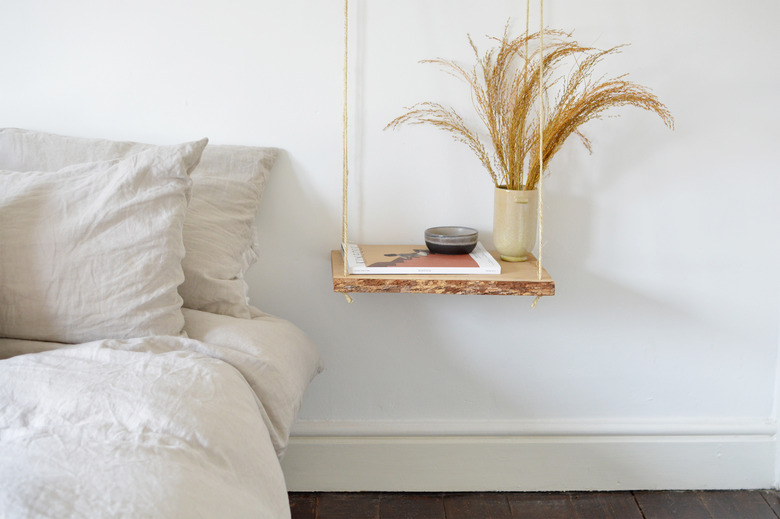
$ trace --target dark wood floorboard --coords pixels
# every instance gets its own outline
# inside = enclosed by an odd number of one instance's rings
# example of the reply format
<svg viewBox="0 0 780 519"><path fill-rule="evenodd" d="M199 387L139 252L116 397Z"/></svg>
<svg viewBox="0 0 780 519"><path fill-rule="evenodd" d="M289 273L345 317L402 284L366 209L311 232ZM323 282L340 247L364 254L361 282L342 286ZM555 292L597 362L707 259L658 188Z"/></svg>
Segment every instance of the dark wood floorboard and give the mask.
<svg viewBox="0 0 780 519"><path fill-rule="evenodd" d="M512 493L507 496L513 519L568 519L576 516L570 494L554 492L550 493L544 492L535 492L531 493Z"/></svg>
<svg viewBox="0 0 780 519"><path fill-rule="evenodd" d="M438 493L389 493L387 494L382 494L380 500L380 518L387 519L446 519L444 500L443 495Z"/></svg>
<svg viewBox="0 0 780 519"><path fill-rule="evenodd" d="M635 497L641 510L645 514L645 518L660 519L676 519L680 518L691 519L711 519L711 516L701 500L698 492L635 492Z"/></svg>
<svg viewBox="0 0 780 519"><path fill-rule="evenodd" d="M773 490L749 491L647 491L625 492L578 492L406 493L395 492L323 493L301 492L289 493L292 519L780 519L780 492Z"/></svg>
<svg viewBox="0 0 780 519"><path fill-rule="evenodd" d="M773 490L765 490L760 492L762 496L776 515L780 518L780 492Z"/></svg>
<svg viewBox="0 0 780 519"><path fill-rule="evenodd" d="M576 514L574 517L607 519L644 519L632 493L628 492L612 492L608 493L592 492L580 492L572 494L572 500Z"/></svg>
<svg viewBox="0 0 780 519"><path fill-rule="evenodd" d="M454 493L444 495L444 506L447 519L469 519L477 517L499 519L512 519L511 512L507 497L504 493Z"/></svg>
<svg viewBox="0 0 780 519"><path fill-rule="evenodd" d="M379 519L379 493L360 493L323 493L318 495L317 502L316 519Z"/></svg>
<svg viewBox="0 0 780 519"><path fill-rule="evenodd" d="M758 491L753 493L747 492L734 493L726 492L700 492L700 496L704 504L707 508L712 519L730 519L736 517L743 517L747 519L777 519L777 517Z"/></svg>
<svg viewBox="0 0 780 519"><path fill-rule="evenodd" d="M289 498L290 506L293 518L300 519L316 519L317 495L313 493L290 493Z"/></svg>

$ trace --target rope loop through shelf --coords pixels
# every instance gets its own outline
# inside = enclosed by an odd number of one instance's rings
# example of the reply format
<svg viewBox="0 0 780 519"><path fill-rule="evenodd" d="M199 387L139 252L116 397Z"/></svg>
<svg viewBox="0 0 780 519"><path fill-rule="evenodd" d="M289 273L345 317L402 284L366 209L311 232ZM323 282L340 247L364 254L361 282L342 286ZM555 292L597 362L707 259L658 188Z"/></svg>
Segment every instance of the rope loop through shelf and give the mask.
<svg viewBox="0 0 780 519"><path fill-rule="evenodd" d="M344 10L343 17L344 21L343 90L342 131L342 241L343 273L346 278L349 274L346 251L348 246L348 185L349 179L348 128L349 116L348 112L349 72L349 0L344 0ZM544 132L544 120L545 110L544 97L540 92L539 99L539 164L540 172L537 190L538 224L538 239L537 278L541 282L543 274L543 212L544 144L543 138ZM543 86L544 62L543 56L544 42L544 0L539 0L540 21L539 62L539 84ZM530 0L526 0L526 37L529 33L530 7ZM537 296L530 306L534 309L542 296ZM526 39L525 52L525 61L528 62L528 43ZM349 293L344 293L348 303L354 302Z"/></svg>

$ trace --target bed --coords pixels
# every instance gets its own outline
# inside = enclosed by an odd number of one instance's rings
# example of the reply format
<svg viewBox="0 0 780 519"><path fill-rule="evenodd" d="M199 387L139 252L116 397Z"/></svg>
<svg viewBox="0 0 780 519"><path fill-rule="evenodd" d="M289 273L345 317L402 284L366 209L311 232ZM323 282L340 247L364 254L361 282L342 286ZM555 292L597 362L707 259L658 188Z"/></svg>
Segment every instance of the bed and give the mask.
<svg viewBox="0 0 780 519"><path fill-rule="evenodd" d="M314 343L292 322L264 313L249 304L244 276L261 250L254 225L265 181L278 153L274 148L210 145L206 139L166 146L73 137L5 127L0 134L0 517L229 517L282 518L291 516L280 463L306 388L323 367Z"/></svg>

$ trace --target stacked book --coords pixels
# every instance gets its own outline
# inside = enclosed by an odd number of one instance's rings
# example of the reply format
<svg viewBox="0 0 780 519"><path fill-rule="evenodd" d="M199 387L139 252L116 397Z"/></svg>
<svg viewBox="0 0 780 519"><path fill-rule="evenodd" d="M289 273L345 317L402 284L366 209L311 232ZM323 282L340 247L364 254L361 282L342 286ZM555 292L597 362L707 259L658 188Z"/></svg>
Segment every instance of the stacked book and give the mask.
<svg viewBox="0 0 780 519"><path fill-rule="evenodd" d="M349 244L342 252L346 255L348 273L352 275L380 275L384 274L391 275L478 274L501 274L501 266L480 242L470 254L441 254L431 253L425 245L367 245Z"/></svg>

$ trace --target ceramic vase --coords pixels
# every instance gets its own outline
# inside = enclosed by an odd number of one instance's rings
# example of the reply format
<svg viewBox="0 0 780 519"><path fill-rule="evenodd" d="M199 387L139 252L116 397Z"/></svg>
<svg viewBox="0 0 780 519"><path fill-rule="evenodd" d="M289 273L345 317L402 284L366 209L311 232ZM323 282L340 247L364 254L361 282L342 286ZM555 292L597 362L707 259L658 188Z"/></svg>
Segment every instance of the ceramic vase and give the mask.
<svg viewBox="0 0 780 519"><path fill-rule="evenodd" d="M502 260L514 262L526 261L534 247L536 240L538 216L538 195L536 190L510 190L503 187L496 187L494 199L494 217L493 236L494 244Z"/></svg>

